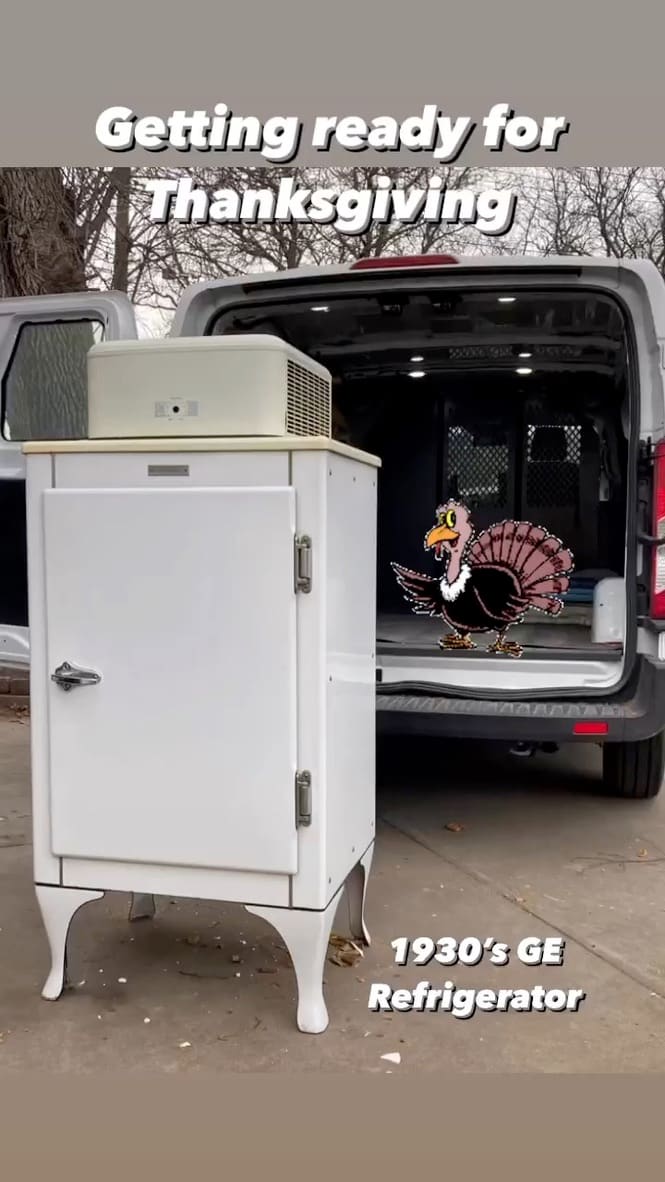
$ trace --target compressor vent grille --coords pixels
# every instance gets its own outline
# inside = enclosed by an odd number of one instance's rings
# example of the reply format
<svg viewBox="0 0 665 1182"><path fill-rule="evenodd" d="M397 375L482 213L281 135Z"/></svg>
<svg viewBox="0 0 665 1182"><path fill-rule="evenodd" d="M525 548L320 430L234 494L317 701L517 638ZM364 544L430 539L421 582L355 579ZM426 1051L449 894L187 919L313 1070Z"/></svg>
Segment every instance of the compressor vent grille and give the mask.
<svg viewBox="0 0 665 1182"><path fill-rule="evenodd" d="M287 365L287 397L286 428L287 434L298 436L321 436L329 438L331 433L331 390L329 381L288 358Z"/></svg>

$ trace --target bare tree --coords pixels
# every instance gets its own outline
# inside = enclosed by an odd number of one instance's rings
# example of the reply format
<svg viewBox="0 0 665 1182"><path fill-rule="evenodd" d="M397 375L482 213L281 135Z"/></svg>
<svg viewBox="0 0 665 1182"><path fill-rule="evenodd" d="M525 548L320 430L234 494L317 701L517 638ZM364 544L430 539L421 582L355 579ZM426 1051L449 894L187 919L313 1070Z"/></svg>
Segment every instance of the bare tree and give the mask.
<svg viewBox="0 0 665 1182"><path fill-rule="evenodd" d="M520 214L516 230L501 244L504 250L546 255L594 255L651 259L662 273L665 269L665 169L595 168L524 170L515 183L521 182Z"/></svg>
<svg viewBox="0 0 665 1182"><path fill-rule="evenodd" d="M202 279L242 275L252 271L292 269L304 265L338 263L370 255L432 251L442 246L465 245L475 240L472 230L425 222L413 225L374 222L363 234L351 235L334 225L290 222L183 224L170 219L165 225L150 223L144 184L150 178L177 179L184 175L210 195L223 189L239 194L266 190L275 199L279 184L286 177L303 189L328 188L333 194L350 189L372 189L386 170L374 168L328 169L222 168L218 169L135 170L126 186L129 209L100 192L98 182L81 176L81 216L97 229L100 211L106 203L105 226L87 265L98 281L110 283L120 242L130 243L126 265L127 291L137 302L172 309L185 286ZM392 181L407 191L425 185L434 172L447 187L471 187L476 174L467 169L418 169L391 170ZM118 235L117 221L122 211L125 224ZM91 243L94 237L86 228L86 242Z"/></svg>
<svg viewBox="0 0 665 1182"><path fill-rule="evenodd" d="M128 288L130 256L131 252L130 217L131 169L127 167L113 169L113 184L116 194L116 208L112 284L114 290L127 292Z"/></svg>
<svg viewBox="0 0 665 1182"><path fill-rule="evenodd" d="M137 305L172 312L186 286L201 279L240 276L251 272L340 263L366 256L444 251L455 253L525 253L650 258L665 273L665 170L624 168L481 170L455 167L382 169L374 167L326 168L198 168L190 169L134 169L124 168L3 170L0 179L0 294L80 289L85 285L125 290ZM335 193L350 189L372 189L388 170L394 184L409 193L437 175L446 188L508 187L520 193L515 227L502 238L485 238L475 227L428 223L373 222L362 234L348 234L340 226L297 222L184 224L169 220L165 225L151 222L145 180L154 177L179 178L185 175L210 194L222 188L237 193L265 189L274 194L285 176L304 189L325 188Z"/></svg>
<svg viewBox="0 0 665 1182"><path fill-rule="evenodd" d="M72 193L65 185L62 170L55 168L2 168L0 172L0 297L82 290L85 286L84 253Z"/></svg>

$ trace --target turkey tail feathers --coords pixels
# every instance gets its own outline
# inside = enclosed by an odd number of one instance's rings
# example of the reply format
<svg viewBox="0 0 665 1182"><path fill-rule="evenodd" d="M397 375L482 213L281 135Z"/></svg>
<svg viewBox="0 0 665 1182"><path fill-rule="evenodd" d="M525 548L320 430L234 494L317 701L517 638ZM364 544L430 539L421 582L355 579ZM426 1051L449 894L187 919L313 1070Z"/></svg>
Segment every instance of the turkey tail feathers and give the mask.
<svg viewBox="0 0 665 1182"><path fill-rule="evenodd" d="M530 573L523 585L530 587L545 577L556 576L563 577L571 573L574 562L572 553L566 549L560 548L549 555L543 555L542 560Z"/></svg>
<svg viewBox="0 0 665 1182"><path fill-rule="evenodd" d="M536 595L529 598L529 606L551 615L558 615L563 608L563 603L560 599L552 598L545 596Z"/></svg>
<svg viewBox="0 0 665 1182"><path fill-rule="evenodd" d="M568 589L569 581L566 576L557 578L541 578L524 588L524 593L532 597L533 595L550 594L565 594Z"/></svg>
<svg viewBox="0 0 665 1182"><path fill-rule="evenodd" d="M558 614L563 606L559 596L567 592L575 562L571 551L563 547L563 543L543 528L526 522L504 521L480 533L472 544L470 555L473 565L496 565L508 567L517 578L522 596L529 606L552 615Z"/></svg>

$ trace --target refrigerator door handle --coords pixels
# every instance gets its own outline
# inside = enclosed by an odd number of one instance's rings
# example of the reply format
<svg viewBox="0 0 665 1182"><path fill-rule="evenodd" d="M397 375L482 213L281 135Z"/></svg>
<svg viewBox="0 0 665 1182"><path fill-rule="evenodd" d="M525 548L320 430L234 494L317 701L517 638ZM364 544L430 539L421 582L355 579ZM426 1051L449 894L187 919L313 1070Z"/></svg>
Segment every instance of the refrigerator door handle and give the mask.
<svg viewBox="0 0 665 1182"><path fill-rule="evenodd" d="M65 691L69 691L73 688L83 686L100 684L101 676L94 671L78 668L65 661L55 671L51 676L52 681Z"/></svg>

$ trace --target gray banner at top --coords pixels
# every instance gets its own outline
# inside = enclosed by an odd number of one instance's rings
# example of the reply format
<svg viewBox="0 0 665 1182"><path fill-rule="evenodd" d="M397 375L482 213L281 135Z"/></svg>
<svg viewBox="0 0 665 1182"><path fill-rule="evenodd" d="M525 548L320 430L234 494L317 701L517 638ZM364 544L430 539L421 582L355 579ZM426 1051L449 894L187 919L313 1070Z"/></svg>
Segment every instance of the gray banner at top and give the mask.
<svg viewBox="0 0 665 1182"><path fill-rule="evenodd" d="M325 5L287 0L240 5L196 0L186 3L117 0L107 5L62 0L51 6L28 0L3 17L3 60L0 75L0 165L126 164L164 166L255 164L364 164L583 165L663 165L665 85L662 62L665 12L646 0L632 0L630 5L562 0L552 4L512 0L459 7L430 0L413 0L408 4L340 0ZM175 111L212 113L219 103L235 115L267 120L274 116L292 117L304 123L297 154L285 162L255 151L185 151L164 143L157 152L134 147L118 153L104 148L94 133L99 115L110 107L125 107L140 121L152 116L165 121ZM421 116L427 104L453 123L466 117L474 126L456 157L408 151L345 150L332 136L329 151L319 151L310 144L315 117L358 116L370 127L375 118ZM517 151L505 142L501 152L485 146L482 119L500 102L540 125L546 116L569 120L569 130L558 138L557 152L531 146L531 123L512 128L529 150ZM362 129L355 132L354 146L361 149Z"/></svg>

